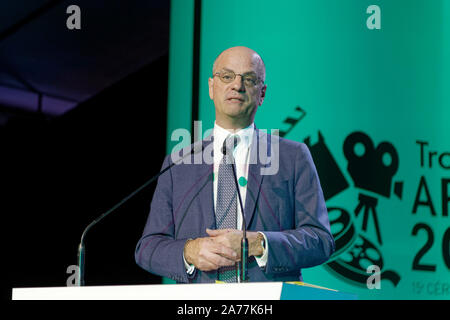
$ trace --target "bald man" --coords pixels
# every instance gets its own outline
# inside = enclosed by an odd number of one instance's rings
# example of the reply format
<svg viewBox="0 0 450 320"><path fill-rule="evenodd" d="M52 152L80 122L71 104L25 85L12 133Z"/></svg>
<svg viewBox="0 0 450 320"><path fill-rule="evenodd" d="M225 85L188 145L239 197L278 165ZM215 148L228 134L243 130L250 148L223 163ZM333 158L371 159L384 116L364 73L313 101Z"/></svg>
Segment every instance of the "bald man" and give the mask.
<svg viewBox="0 0 450 320"><path fill-rule="evenodd" d="M249 281L302 281L301 269L318 265L326 261L334 251L334 241L330 231L328 216L318 176L309 151L304 144L272 136L255 127L254 118L266 95L265 74L265 65L258 53L246 47L233 47L222 52L215 60L211 76L208 80L209 95L215 106L215 121L212 135L202 141L202 150L213 150L213 163L189 164L177 164L159 178L144 231L137 245L135 255L137 264L147 271L185 283L214 282L218 280L228 282L236 282L236 264L240 259L240 246L244 214L249 245L249 262L248 275ZM239 207L239 199L230 169L223 151L226 146L232 151L244 212ZM271 164L277 163L276 172L267 169L269 159ZM167 156L162 167L172 164L172 157Z"/></svg>

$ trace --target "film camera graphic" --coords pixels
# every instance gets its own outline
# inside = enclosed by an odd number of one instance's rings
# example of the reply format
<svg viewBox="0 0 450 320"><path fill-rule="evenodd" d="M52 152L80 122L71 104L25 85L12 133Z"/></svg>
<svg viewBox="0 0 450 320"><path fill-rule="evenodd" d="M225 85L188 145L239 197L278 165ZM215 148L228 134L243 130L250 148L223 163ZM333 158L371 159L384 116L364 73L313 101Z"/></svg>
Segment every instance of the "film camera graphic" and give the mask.
<svg viewBox="0 0 450 320"><path fill-rule="evenodd" d="M358 190L358 196L355 200L356 205L353 211L354 218L346 209L338 207L328 207L331 228L336 244L336 250L329 262L325 265L328 270L335 273L354 284L365 286L367 279L370 275L366 272L367 265L377 265L381 271L381 279L390 280L395 287L401 279L398 273L391 270L385 270L383 258L380 248L383 244L382 237L382 229L379 223L377 205L380 197L391 198L391 188L394 194L401 200L403 187L403 182L395 182L392 189L392 180L398 169L399 162L398 155L393 145L388 142L383 142L375 146L369 136L359 130L348 135L343 144L343 153L348 163L347 171L354 185ZM349 183L342 172L326 144L320 130L318 136L318 142L312 145L309 137L304 140L312 155L317 169L326 201L350 187ZM370 239L365 233L370 228L374 228L376 239ZM354 220L362 214L362 228L356 228Z"/></svg>

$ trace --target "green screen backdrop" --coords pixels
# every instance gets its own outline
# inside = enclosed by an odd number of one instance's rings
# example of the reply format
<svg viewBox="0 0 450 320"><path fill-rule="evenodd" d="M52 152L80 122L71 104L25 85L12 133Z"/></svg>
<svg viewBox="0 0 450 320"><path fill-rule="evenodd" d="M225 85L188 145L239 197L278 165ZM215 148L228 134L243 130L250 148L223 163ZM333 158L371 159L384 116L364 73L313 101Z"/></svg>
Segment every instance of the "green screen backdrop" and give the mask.
<svg viewBox="0 0 450 320"><path fill-rule="evenodd" d="M326 264L303 270L305 282L358 294L359 299L450 299L450 229L450 0L444 0L369 0L323 0L309 1L229 0L225 1L205 0L196 2L201 6L201 17L198 31L199 47L194 49L195 0L172 0L168 108L168 154L181 141L171 135L177 129L183 128L189 131L193 120L202 120L202 133L214 126L214 106L208 95L208 78L211 74L213 62L219 53L229 47L241 45L255 49L265 61L267 92L265 102L259 109L254 123L261 129L279 129L282 137L307 143L314 159L324 192L337 251ZM198 73L198 119L192 118L193 73ZM367 280L373 273L366 268L377 264L380 277L379 288L368 289ZM195 54L199 62L198 70L194 70Z"/></svg>

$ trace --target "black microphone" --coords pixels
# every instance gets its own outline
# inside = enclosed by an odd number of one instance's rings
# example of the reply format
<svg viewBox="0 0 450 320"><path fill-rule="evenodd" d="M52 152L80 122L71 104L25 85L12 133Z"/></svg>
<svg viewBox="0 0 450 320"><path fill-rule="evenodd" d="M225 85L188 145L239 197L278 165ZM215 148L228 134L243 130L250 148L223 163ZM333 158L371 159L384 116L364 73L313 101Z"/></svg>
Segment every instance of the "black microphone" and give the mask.
<svg viewBox="0 0 450 320"><path fill-rule="evenodd" d="M159 173L148 180L138 188L120 201L119 202L97 218L87 226L84 230L82 234L80 243L78 249L78 276L76 282L76 286L84 286L85 282L84 280L85 258L85 250L84 239L88 231L96 224L111 213L117 209L131 198L153 182L160 176L174 166L178 164L189 155L193 155L203 151L204 147L200 140L200 143L193 144L191 151L184 155L179 159L178 159L159 172Z"/></svg>
<svg viewBox="0 0 450 320"><path fill-rule="evenodd" d="M228 139L225 139L223 146L221 151L225 157L229 157L227 163L231 163L233 172L234 179L239 201L241 210L243 235L241 242L241 260L242 261L238 262L237 275L238 282L248 282L248 265L249 249L248 240L246 236L246 224L243 204L238 183L238 181L235 167L235 163L232 150L236 147L240 140L239 136L233 136L233 149L227 148L227 143Z"/></svg>

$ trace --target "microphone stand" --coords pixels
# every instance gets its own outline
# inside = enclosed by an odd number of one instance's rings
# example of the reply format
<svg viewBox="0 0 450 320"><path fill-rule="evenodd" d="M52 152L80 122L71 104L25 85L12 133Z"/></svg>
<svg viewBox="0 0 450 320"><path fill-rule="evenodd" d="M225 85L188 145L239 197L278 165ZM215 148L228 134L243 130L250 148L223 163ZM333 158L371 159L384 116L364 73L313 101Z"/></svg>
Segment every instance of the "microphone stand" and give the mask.
<svg viewBox="0 0 450 320"><path fill-rule="evenodd" d="M249 249L248 240L246 236L246 224L244 211L240 192L235 168L234 162L232 166L235 179L235 184L238 192L238 196L240 204L242 216L243 232L243 236L241 242L241 260L238 264L238 269L237 267L238 273L238 282L248 282L248 267Z"/></svg>
<svg viewBox="0 0 450 320"><path fill-rule="evenodd" d="M189 155L195 154L203 150L203 145L193 145L191 152L188 153L159 172L159 173L148 180L142 185L134 191L124 198L111 208L93 221L85 228L82 234L80 243L78 247L78 276L76 280L76 286L84 286L85 284L84 278L85 260L85 247L84 240L87 233L92 227L111 213L117 209L135 195L141 191L158 178L164 173L180 162ZM200 146L197 148L195 147Z"/></svg>
<svg viewBox="0 0 450 320"><path fill-rule="evenodd" d="M80 243L78 247L78 268L79 266L78 278L76 282L76 286L84 286L85 284L84 278L85 260L85 247L84 240L87 233L92 227L126 202L136 194L146 187L154 181L163 173L170 169L175 163L172 164L146 182L133 192L124 198L119 202L107 211L101 215L89 224L85 229L82 234Z"/></svg>

